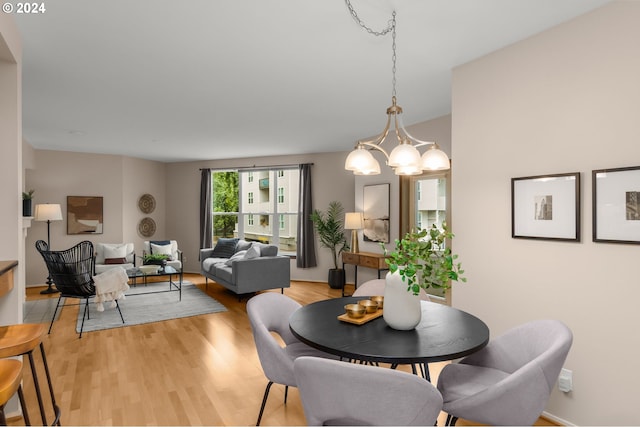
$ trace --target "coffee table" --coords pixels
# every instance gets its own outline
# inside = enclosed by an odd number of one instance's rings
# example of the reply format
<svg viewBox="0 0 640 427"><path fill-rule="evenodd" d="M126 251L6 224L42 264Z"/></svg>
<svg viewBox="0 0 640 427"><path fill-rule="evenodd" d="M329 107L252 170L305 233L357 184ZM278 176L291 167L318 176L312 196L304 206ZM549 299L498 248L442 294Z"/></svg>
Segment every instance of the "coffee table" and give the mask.
<svg viewBox="0 0 640 427"><path fill-rule="evenodd" d="M127 275L132 282L132 286L136 286L138 278L142 278L144 287L148 285L147 279L150 277L168 277L169 284L169 288L164 290L155 290L147 292L134 294L128 294L125 296L131 296L165 292L178 291L179 293L179 301L181 301L182 277L181 271L176 270L174 267L169 266L165 266L154 273L143 273L140 269L136 267L126 270ZM177 283L172 280L174 275L178 276L179 280Z"/></svg>

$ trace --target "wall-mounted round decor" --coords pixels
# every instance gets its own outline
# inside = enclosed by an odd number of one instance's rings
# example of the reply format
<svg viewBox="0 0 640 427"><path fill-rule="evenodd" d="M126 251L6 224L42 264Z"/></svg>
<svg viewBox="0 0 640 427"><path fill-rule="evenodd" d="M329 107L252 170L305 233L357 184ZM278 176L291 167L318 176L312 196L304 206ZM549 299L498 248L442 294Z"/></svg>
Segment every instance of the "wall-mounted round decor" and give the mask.
<svg viewBox="0 0 640 427"><path fill-rule="evenodd" d="M141 236L146 237L150 237L154 235L156 230L156 224L153 219L149 217L144 217L146 218L141 219L138 225L138 230Z"/></svg>
<svg viewBox="0 0 640 427"><path fill-rule="evenodd" d="M143 194L140 198L138 202L139 209L144 213L148 214L154 211L156 206L156 202L155 199L152 195L148 194Z"/></svg>

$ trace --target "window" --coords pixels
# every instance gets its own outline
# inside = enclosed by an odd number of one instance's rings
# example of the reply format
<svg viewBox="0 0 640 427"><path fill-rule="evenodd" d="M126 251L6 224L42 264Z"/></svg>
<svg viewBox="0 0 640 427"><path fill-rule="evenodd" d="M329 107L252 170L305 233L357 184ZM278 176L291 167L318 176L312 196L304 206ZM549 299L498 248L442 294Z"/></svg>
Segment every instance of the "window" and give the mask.
<svg viewBox="0 0 640 427"><path fill-rule="evenodd" d="M400 233L403 234L412 229L430 228L434 224L438 226L448 219L450 211L450 178L449 171L441 172L426 172L421 175L401 177L400 188L401 197L400 202L402 211L406 212L404 217L401 216ZM450 305L450 294L442 290L431 288L426 291L433 301L441 301Z"/></svg>
<svg viewBox="0 0 640 427"><path fill-rule="evenodd" d="M212 173L214 183L213 188L214 242L220 237L236 237L251 241L277 244L281 254L295 254L297 243L297 232L299 171L297 167L290 169L216 172ZM277 186L270 184L277 182Z"/></svg>

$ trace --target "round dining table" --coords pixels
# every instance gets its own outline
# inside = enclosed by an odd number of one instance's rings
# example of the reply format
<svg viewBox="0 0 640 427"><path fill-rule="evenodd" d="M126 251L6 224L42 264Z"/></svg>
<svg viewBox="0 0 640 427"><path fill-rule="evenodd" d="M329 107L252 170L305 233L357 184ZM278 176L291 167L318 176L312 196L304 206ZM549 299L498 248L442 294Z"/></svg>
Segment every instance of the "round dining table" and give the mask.
<svg viewBox="0 0 640 427"><path fill-rule="evenodd" d="M393 365L404 364L423 364L440 361L457 359L473 353L486 346L489 341L489 328L482 320L464 311L437 303L422 301L422 319L416 328L408 331L395 330L388 326L382 316L360 325L339 320L338 317L346 312L343 306L368 297L344 297L315 302L302 307L293 313L289 320L291 332L301 341L313 347L334 355L363 361L389 363Z"/></svg>

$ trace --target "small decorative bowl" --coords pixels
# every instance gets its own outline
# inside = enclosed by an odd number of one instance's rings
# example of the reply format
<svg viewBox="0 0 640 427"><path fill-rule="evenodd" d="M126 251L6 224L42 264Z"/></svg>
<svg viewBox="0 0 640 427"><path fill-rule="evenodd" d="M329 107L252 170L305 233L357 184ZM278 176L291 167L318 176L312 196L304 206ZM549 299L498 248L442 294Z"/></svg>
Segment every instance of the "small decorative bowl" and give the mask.
<svg viewBox="0 0 640 427"><path fill-rule="evenodd" d="M375 313L378 309L378 304L375 302L371 300L361 300L357 302L359 303L358 304L364 307L367 314L368 313Z"/></svg>
<svg viewBox="0 0 640 427"><path fill-rule="evenodd" d="M154 265L143 265L138 267L143 274L154 274L158 272L161 267L162 266Z"/></svg>
<svg viewBox="0 0 640 427"><path fill-rule="evenodd" d="M359 304L348 304L344 306L346 312L349 317L354 318L362 318L365 314L366 310L364 306L362 306Z"/></svg>
<svg viewBox="0 0 640 427"><path fill-rule="evenodd" d="M377 303L379 309L381 309L383 308L384 296L373 296L369 299L372 301Z"/></svg>

